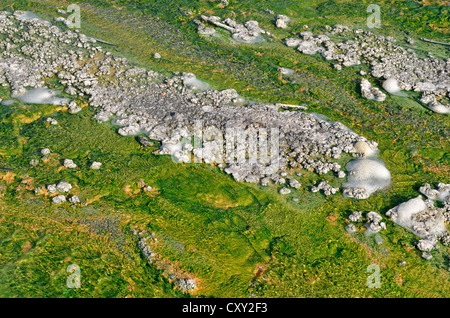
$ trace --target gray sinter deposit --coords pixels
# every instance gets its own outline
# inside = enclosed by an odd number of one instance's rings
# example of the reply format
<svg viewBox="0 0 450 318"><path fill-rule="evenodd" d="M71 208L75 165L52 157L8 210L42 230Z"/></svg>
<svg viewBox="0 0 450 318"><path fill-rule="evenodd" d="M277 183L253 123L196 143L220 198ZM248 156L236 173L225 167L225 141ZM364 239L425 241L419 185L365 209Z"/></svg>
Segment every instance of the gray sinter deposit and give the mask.
<svg viewBox="0 0 450 318"><path fill-rule="evenodd" d="M57 78L65 93L76 99L82 97L88 98L89 104L97 110L95 117L100 123L115 118L115 124L120 125L118 133L125 136L144 133L151 139L160 141L162 145L159 154L171 154L176 161L191 161L190 150L200 161L216 163L222 149L226 149L226 141L213 135L194 150L190 140L191 135L186 131L194 131L199 120L203 125L198 134L208 134L207 129L214 127L223 134L228 128L233 128L239 133L255 129L272 140L278 139L280 148L275 151L268 145L270 162L248 160L242 163L224 162L217 165L238 180L268 185L269 180L283 186L288 179L284 178L291 169L308 169L320 175L332 172L344 179L345 173L337 162L343 152L361 158L347 168L352 172L343 192L346 196L364 199L376 190L388 186L391 177L382 163L366 158L377 154L377 144L359 136L339 122L330 123L312 114L296 111L279 111L276 104L249 103L243 106L243 100L234 89L219 91L213 89L190 73L175 73L173 77L168 78L159 73L130 65L125 58L114 57L95 44L97 40L70 30L64 31L41 20L20 20L14 15L2 12L0 16L0 84L10 88L13 96L26 102L43 102L54 103L55 91L48 90L44 78ZM254 23L245 23L245 32L239 24L234 26L242 40L244 35L255 36L260 31ZM81 111L76 103L66 98L56 99L57 104L68 105L70 113ZM233 158L246 149L237 143L227 155ZM332 194L339 190L323 184L314 188ZM287 186L294 189L300 186L291 181ZM68 160L65 165L70 168L75 166ZM209 17L208 22L221 23ZM279 134L275 135L273 128L278 129ZM274 159L277 168L273 169Z"/></svg>

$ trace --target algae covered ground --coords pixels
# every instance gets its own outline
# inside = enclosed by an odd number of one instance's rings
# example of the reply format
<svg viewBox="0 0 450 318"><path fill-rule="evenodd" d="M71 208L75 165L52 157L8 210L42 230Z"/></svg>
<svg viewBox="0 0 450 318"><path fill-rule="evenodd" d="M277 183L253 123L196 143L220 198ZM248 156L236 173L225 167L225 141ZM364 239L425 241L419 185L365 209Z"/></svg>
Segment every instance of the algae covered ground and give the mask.
<svg viewBox="0 0 450 318"><path fill-rule="evenodd" d="M50 21L72 2L81 6L81 32L116 45L99 44L115 55L126 57L136 65L161 72L191 72L217 89L235 88L242 96L254 101L308 104L308 111L323 114L333 121L340 121L359 134L379 143L380 157L392 174L392 186L364 200L344 198L341 192L329 197L308 191L315 180L322 179L309 170L297 179L304 185L295 194L299 202L291 201L294 194L280 196L277 187L240 183L212 165L174 163L169 156L157 156L151 153L159 147L142 148L133 136L123 137L116 133L118 128L109 123L99 124L93 117L94 111L84 99L81 113L70 115L64 107L16 103L0 107L0 285L0 297L422 297L447 297L450 293L449 248L441 245L428 262L414 246L418 238L385 217L384 213L395 205L417 196L419 187L425 184L450 183L450 116L433 113L414 99L389 95L384 102L365 100L359 91L360 70L370 70L364 64L337 71L321 57L304 55L284 45L281 40L303 30L303 24L313 31L336 23L366 30L367 8L371 1L232 1L225 8L220 1L180 0L103 1L1 0L0 10L29 10ZM371 32L394 37L407 48L406 35L417 41L416 51L449 59L448 47L421 41L421 37L443 42L449 41L448 6L444 1L433 4L409 1L380 1L382 27ZM253 44L235 44L225 32L216 37L199 36L193 20L203 14L230 17L242 22L253 18L277 40ZM344 228L352 211L375 211L384 216L388 228L381 232L383 244L377 244L372 236L364 235L362 228L355 234L348 234ZM47 194L36 196L33 188L62 181L71 182L75 194L88 205L52 204ZM159 260L149 265L139 249L137 239L129 229L153 233L157 240L151 245ZM194 278L198 288L190 293L183 293L174 283L174 274ZM77 263L81 274L81 288L69 288L67 266ZM264 9L291 16L292 29L275 29L273 16ZM381 283L379 288L368 288L368 265L380 265ZM29 166L30 159L39 159L42 148L50 148L53 153L36 167ZM279 75L278 66L297 71L294 84ZM61 169L61 158L71 158L79 164L77 169ZM10 99L10 89L0 86L0 99ZM102 162L102 170L93 170L88 167L92 161ZM139 185L141 180L155 189L146 193ZM45 120L49 116L57 120L59 125L51 125ZM58 84L49 78L48 86L59 89ZM161 59L154 59L155 52L161 54Z"/></svg>

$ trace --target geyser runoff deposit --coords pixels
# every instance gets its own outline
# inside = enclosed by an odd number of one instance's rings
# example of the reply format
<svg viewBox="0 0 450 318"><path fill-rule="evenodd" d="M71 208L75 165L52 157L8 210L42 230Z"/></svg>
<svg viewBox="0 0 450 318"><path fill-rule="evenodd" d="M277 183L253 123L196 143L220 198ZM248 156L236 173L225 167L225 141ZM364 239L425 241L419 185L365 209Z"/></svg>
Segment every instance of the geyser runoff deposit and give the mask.
<svg viewBox="0 0 450 318"><path fill-rule="evenodd" d="M207 83L198 79L197 78L194 74L190 73L184 73L182 79L183 77L183 82L186 87L192 90L197 90L204 91L210 88L210 85Z"/></svg>

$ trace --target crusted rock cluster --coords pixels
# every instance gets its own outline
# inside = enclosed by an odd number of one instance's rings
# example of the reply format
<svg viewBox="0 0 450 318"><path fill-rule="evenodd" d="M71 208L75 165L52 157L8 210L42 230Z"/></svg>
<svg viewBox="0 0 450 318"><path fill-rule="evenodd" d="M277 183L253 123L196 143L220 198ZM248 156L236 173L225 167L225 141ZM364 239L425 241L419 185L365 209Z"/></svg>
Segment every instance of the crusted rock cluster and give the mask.
<svg viewBox="0 0 450 318"><path fill-rule="evenodd" d="M175 281L176 286L183 292L194 290L197 288L195 280L191 278L177 278Z"/></svg>
<svg viewBox="0 0 450 318"><path fill-rule="evenodd" d="M295 189L299 189L301 186L300 182L298 180L294 179L290 179L289 182L289 186Z"/></svg>
<svg viewBox="0 0 450 318"><path fill-rule="evenodd" d="M386 96L381 90L377 88L372 86L372 85L367 79L363 78L361 81L361 92L363 96L364 97L368 99L379 101L384 101L386 97Z"/></svg>
<svg viewBox="0 0 450 318"><path fill-rule="evenodd" d="M375 242L378 244L382 244L383 241L381 236L377 233L386 228L386 223L381 221L384 219L378 213L371 211L366 214L365 218L367 222L364 225L365 228L364 235L369 236L375 234ZM348 217L351 223L347 224L345 228L348 233L352 234L357 232L357 226L353 223L358 223L363 221L362 212L360 211L353 211Z"/></svg>
<svg viewBox="0 0 450 318"><path fill-rule="evenodd" d="M448 201L450 196L450 184L439 183L437 186L437 189L432 189L431 185L427 183L425 183L421 188L420 186L419 192L426 196L427 198L431 200Z"/></svg>
<svg viewBox="0 0 450 318"><path fill-rule="evenodd" d="M259 42L265 39L261 36L262 34L271 35L259 27L259 23L257 21L251 20L248 21L243 24L238 23L234 20L230 18L227 18L223 20L219 17L215 16L210 16L210 17L202 15L201 19L206 22L229 31L232 35L233 39L240 42L249 43ZM212 34L211 28L206 28L204 24L197 22L199 26L198 33L205 34Z"/></svg>
<svg viewBox="0 0 450 318"><path fill-rule="evenodd" d="M348 219L352 222L362 222L362 212L360 211L355 211L351 213L348 217Z"/></svg>
<svg viewBox="0 0 450 318"><path fill-rule="evenodd" d="M211 35L215 33L216 33L215 29L210 27L207 27L204 23L199 20L195 19L197 20L194 20L194 23L196 23L198 27L197 32L198 30L198 34L205 35Z"/></svg>
<svg viewBox="0 0 450 318"><path fill-rule="evenodd" d="M58 121L50 117L48 117L46 121L52 125L57 125L58 123Z"/></svg>
<svg viewBox="0 0 450 318"><path fill-rule="evenodd" d="M279 193L283 195L285 195L291 193L291 190L287 188L283 188L279 190Z"/></svg>
<svg viewBox="0 0 450 318"><path fill-rule="evenodd" d="M65 159L63 164L64 166L65 167L71 169L77 168L77 166L73 161L72 159Z"/></svg>
<svg viewBox="0 0 450 318"><path fill-rule="evenodd" d="M52 201L53 203L58 204L65 202L66 202L66 197L63 195L58 195L54 197L53 196Z"/></svg>
<svg viewBox="0 0 450 318"><path fill-rule="evenodd" d="M102 164L101 162L94 162L96 161L92 162L91 167L91 169L97 170L101 168Z"/></svg>
<svg viewBox="0 0 450 318"><path fill-rule="evenodd" d="M424 94L421 98L420 101L425 104L432 110L437 113L441 113L446 114L450 113L450 105L445 105L441 103L437 100L436 96L432 94L427 94L429 95Z"/></svg>
<svg viewBox="0 0 450 318"><path fill-rule="evenodd" d="M290 19L288 16L284 15L278 15L276 18L275 24L277 28L279 28L284 29L288 27L287 23L291 20Z"/></svg>
<svg viewBox="0 0 450 318"><path fill-rule="evenodd" d="M339 188L334 188L328 184L328 182L324 180L322 180L317 186L313 186L311 189L311 192L317 192L321 190L322 190L326 197L327 196L334 194L338 191L339 191Z"/></svg>
<svg viewBox="0 0 450 318"><path fill-rule="evenodd" d="M41 150L41 154L44 156L48 156L51 152L48 148L45 148Z"/></svg>
<svg viewBox="0 0 450 318"><path fill-rule="evenodd" d="M69 113L74 114L75 114L81 111L82 109L75 101L71 101L68 105L68 109Z"/></svg>
<svg viewBox="0 0 450 318"><path fill-rule="evenodd" d="M75 204L79 203L81 202L78 196L76 195L72 195L74 196L71 196L68 200L70 203Z"/></svg>
<svg viewBox="0 0 450 318"><path fill-rule="evenodd" d="M351 223L347 225L346 225L345 229L347 232L351 234L356 233L357 229L355 225Z"/></svg>
<svg viewBox="0 0 450 318"><path fill-rule="evenodd" d="M380 222L382 221L382 217L377 213L372 211L367 213L366 216L367 221L368 221L365 225L367 229L365 233L365 235L370 235L378 232L383 229L386 229L386 225L385 222Z"/></svg>
<svg viewBox="0 0 450 318"><path fill-rule="evenodd" d="M68 193L72 189L72 185L66 181L62 181L57 184L50 184L46 186L46 191L50 194L57 194L53 196L52 197L52 202L56 204L58 204L66 202L67 200L66 196L61 193ZM74 195L72 195L68 200L71 204L80 203L78 196ZM45 192L42 187L36 187L34 188L34 192L37 196L38 195L44 194Z"/></svg>
<svg viewBox="0 0 450 318"><path fill-rule="evenodd" d="M56 186L56 190L59 192L68 192L72 189L72 185L69 183L64 181L60 181Z"/></svg>

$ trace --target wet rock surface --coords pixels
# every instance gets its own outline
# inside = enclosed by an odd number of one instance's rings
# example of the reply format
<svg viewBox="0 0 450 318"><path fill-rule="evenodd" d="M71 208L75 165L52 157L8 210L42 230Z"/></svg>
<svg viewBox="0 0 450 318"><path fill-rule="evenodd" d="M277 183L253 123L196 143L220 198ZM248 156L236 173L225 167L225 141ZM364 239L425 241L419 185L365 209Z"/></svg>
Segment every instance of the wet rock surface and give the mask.
<svg viewBox="0 0 450 318"><path fill-rule="evenodd" d="M202 15L201 19L205 22L229 31L232 35L233 39L239 42L248 43L252 43L264 41L264 39L261 35L263 34L270 35L270 34L259 27L259 22L252 20L247 21L243 24L238 23L234 20L230 18L222 19L216 16L209 16ZM196 20L198 26L198 30L199 34L214 34L213 29L207 27L202 23Z"/></svg>

